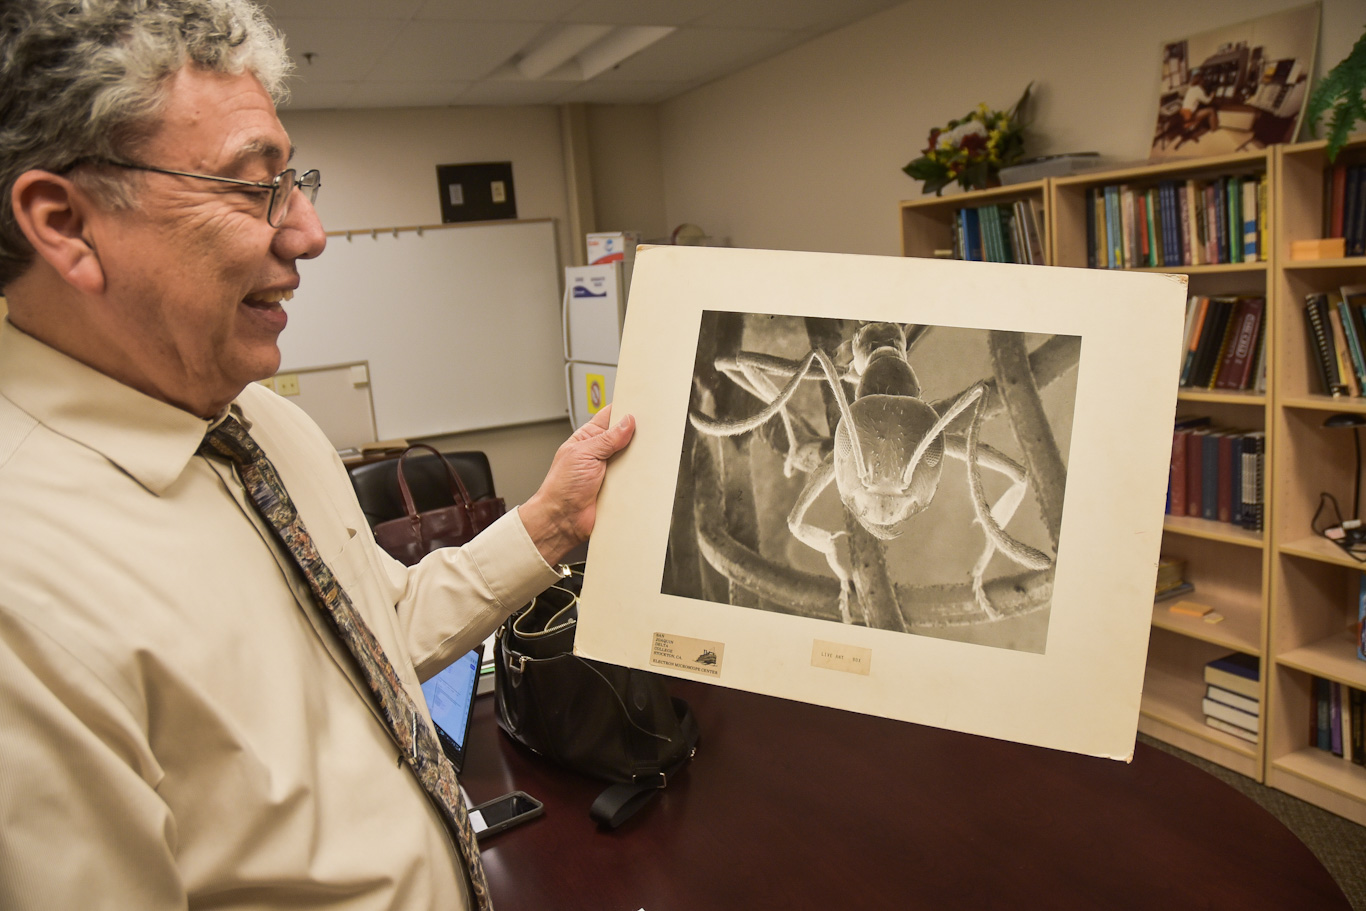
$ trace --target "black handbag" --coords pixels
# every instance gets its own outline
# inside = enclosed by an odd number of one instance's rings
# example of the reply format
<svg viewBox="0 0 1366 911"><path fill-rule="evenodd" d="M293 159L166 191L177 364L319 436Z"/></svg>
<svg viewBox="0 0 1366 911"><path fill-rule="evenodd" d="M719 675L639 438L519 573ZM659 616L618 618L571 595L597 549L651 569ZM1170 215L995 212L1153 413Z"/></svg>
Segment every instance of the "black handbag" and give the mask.
<svg viewBox="0 0 1366 911"><path fill-rule="evenodd" d="M572 651L577 614L577 593L554 585L506 620L496 633L495 662L497 721L504 732L524 746L569 769L613 783L596 798L589 815L601 826L615 828L641 808L681 770L694 755L699 737L695 716L685 701L669 696L661 676L573 656Z"/></svg>
<svg viewBox="0 0 1366 911"><path fill-rule="evenodd" d="M404 517L381 522L373 527L376 542L393 557L406 565L414 565L430 552L441 547L462 546L504 514L506 509L504 499L491 496L476 500L471 499L458 473L435 448L425 444L413 444L396 461L398 483L406 513ZM430 452L447 472L453 504L418 512L404 472L404 464L408 457L418 451Z"/></svg>

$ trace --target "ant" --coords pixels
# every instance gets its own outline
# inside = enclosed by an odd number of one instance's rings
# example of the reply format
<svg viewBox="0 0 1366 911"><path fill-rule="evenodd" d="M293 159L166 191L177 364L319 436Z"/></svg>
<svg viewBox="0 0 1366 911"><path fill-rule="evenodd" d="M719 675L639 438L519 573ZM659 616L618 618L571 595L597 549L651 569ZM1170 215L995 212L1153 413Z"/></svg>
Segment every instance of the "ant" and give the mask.
<svg viewBox="0 0 1366 911"><path fill-rule="evenodd" d="M1050 569L1051 558L1003 530L1021 503L1028 480L1022 465L978 439L989 386L979 380L939 411L921 399L921 385L909 360L910 349L929 327L906 328L893 322L867 322L835 354L847 367L842 373L828 352L815 347L799 362L749 352L718 358L715 367L767 405L751 417L721 421L691 410L689 420L700 433L720 437L737 436L754 430L779 415L788 441L783 472L790 477L801 471L810 475L787 518L788 528L797 539L823 555L840 584L839 608L842 621L851 623L852 567L847 548L840 545L846 531L828 531L806 521L806 512L833 480L845 507L869 533L882 540L896 539L932 501L939 487L946 455L965 462L975 524L982 526L987 542L971 573L974 598L991 620L999 617L986 594L984 579L988 563L997 551L1027 570ZM801 419L786 407L801 383L811 378L829 383L840 414L828 453L815 441L799 441ZM993 507L987 503L979 471L983 466L1003 474L1011 484ZM949 426L965 413L969 419L966 432L949 432ZM853 385L852 400L846 395L844 383ZM780 389L773 377L788 377Z"/></svg>

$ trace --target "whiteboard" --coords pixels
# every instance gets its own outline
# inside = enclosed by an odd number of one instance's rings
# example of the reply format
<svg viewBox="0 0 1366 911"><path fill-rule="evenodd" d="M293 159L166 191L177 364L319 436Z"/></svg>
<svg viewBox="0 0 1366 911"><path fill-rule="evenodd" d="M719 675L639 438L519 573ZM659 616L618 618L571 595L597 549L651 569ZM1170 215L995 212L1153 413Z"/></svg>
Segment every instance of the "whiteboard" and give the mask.
<svg viewBox="0 0 1366 911"><path fill-rule="evenodd" d="M561 418L566 415L560 318L560 267L553 219L341 233L332 235L320 258L299 262L301 286L287 307L290 321L280 340L283 372L361 361L368 361L376 429L380 439L421 437Z"/></svg>

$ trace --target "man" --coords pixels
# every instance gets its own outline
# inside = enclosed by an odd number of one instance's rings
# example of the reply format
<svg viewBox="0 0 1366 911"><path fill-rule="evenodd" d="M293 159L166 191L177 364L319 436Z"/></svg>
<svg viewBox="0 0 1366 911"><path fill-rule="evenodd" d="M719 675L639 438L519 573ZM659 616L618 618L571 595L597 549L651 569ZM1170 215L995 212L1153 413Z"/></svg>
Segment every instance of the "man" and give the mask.
<svg viewBox="0 0 1366 911"><path fill-rule="evenodd" d="M1207 90L1204 74L1196 70L1183 97L1180 114L1188 136L1194 135L1202 125L1205 129L1200 132L1218 130L1218 114L1213 104L1214 98Z"/></svg>
<svg viewBox="0 0 1366 911"><path fill-rule="evenodd" d="M287 170L291 146L273 107L288 63L280 40L248 0L6 0L0 12L0 282L11 309L0 339L0 902L5 909L322 908L485 908L478 855L462 845L458 808L438 794L442 767L418 746L431 740L419 682L480 640L557 575L551 565L589 533L606 460L630 441L632 420L607 430L606 411L561 446L540 491L466 547L437 552L409 570L377 549L339 460L319 430L295 408L253 382L277 371L285 302L299 281L295 262L322 254L325 239L312 203L318 175Z"/></svg>

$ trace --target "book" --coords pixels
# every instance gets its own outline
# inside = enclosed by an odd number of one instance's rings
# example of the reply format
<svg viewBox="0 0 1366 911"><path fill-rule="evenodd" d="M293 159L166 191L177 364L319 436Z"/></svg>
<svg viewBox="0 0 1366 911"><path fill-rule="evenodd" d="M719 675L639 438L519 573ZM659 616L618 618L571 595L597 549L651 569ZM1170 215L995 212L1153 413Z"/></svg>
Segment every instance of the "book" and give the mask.
<svg viewBox="0 0 1366 911"><path fill-rule="evenodd" d="M1344 209L1347 165L1343 162L1338 162L1328 171L1330 186L1325 194L1329 204L1326 208L1327 221L1324 232L1325 237L1339 238L1344 236Z"/></svg>
<svg viewBox="0 0 1366 911"><path fill-rule="evenodd" d="M1318 392L1334 396L1344 395L1346 391L1337 372L1336 363L1336 353L1331 336L1331 329L1327 317L1327 296L1322 293L1311 293L1306 297L1304 311L1311 349L1311 360L1315 365L1322 385Z"/></svg>
<svg viewBox="0 0 1366 911"><path fill-rule="evenodd" d="M965 242L964 250L965 258L970 261L982 261L983 257L978 209L968 208L960 211L963 218L963 226Z"/></svg>
<svg viewBox="0 0 1366 911"><path fill-rule="evenodd" d="M1211 380L1220 356L1223 352L1235 298L1219 297L1211 299L1211 304L1202 333L1200 349L1197 353L1197 361L1191 381L1191 385L1197 388L1210 388Z"/></svg>
<svg viewBox="0 0 1366 911"><path fill-rule="evenodd" d="M1259 260L1257 205L1258 181L1253 177L1243 178L1241 186L1242 200L1243 245L1243 262L1255 262Z"/></svg>
<svg viewBox="0 0 1366 911"><path fill-rule="evenodd" d="M1219 522L1229 523L1233 521L1234 463L1234 453L1240 434L1233 431L1217 435L1216 472L1216 517Z"/></svg>
<svg viewBox="0 0 1366 911"><path fill-rule="evenodd" d="M1221 719L1210 716L1206 716L1205 720L1207 725L1223 732L1253 743L1257 742L1257 734L1230 723Z"/></svg>
<svg viewBox="0 0 1366 911"><path fill-rule="evenodd" d="M1169 488L1168 512L1173 515L1184 516L1188 514L1187 505L1187 453L1189 445L1187 439L1191 431L1199 427L1208 427L1212 421L1209 417L1178 417L1174 423L1173 442Z"/></svg>
<svg viewBox="0 0 1366 911"><path fill-rule="evenodd" d="M1357 657L1366 662L1366 574L1360 575L1358 603L1358 617L1356 625L1356 643Z"/></svg>
<svg viewBox="0 0 1366 911"><path fill-rule="evenodd" d="M1186 515L1193 517L1201 517L1203 510L1203 493L1202 489L1203 471L1203 438L1212 431L1207 427L1192 428L1186 437L1187 448L1186 459L1187 472L1186 477Z"/></svg>
<svg viewBox="0 0 1366 911"><path fill-rule="evenodd" d="M1241 711L1237 709L1206 697L1202 701L1202 711L1206 716L1222 720L1250 732L1258 733L1260 725L1260 719L1259 715Z"/></svg>
<svg viewBox="0 0 1366 911"><path fill-rule="evenodd" d="M1311 716L1313 726L1311 744L1321 750L1329 751L1331 747L1330 708L1331 701L1330 682L1324 678L1314 677L1312 688L1313 709Z"/></svg>
<svg viewBox="0 0 1366 911"><path fill-rule="evenodd" d="M1340 292L1328 292L1329 305L1338 313L1338 322L1334 324L1335 330L1340 324L1345 341L1350 361L1353 381L1358 395L1366 394L1366 340L1361 336L1359 319L1353 316L1352 308Z"/></svg>
<svg viewBox="0 0 1366 911"><path fill-rule="evenodd" d="M1188 179L1182 189L1183 236L1191 265L1200 265L1205 263L1198 227L1201 206L1199 190L1195 179Z"/></svg>
<svg viewBox="0 0 1366 911"><path fill-rule="evenodd" d="M1243 497L1242 520L1241 524L1244 529L1251 531L1262 531L1264 518L1264 483L1265 435L1264 431L1255 431L1244 434L1241 439L1242 461L1241 472Z"/></svg>
<svg viewBox="0 0 1366 911"><path fill-rule="evenodd" d="M1190 299L1196 303L1195 314L1183 364L1179 385L1184 386L1192 385L1195 366L1199 350L1199 343L1203 333L1206 316L1209 308L1210 298L1202 295L1195 295Z"/></svg>
<svg viewBox="0 0 1366 911"><path fill-rule="evenodd" d="M1215 376L1215 388L1240 390L1248 387L1264 309L1264 299L1255 297L1244 297L1239 299L1234 315L1229 344Z"/></svg>
<svg viewBox="0 0 1366 911"><path fill-rule="evenodd" d="M1099 268L1109 268L1108 239L1106 235L1107 229L1105 217L1105 207L1104 188L1100 187L1091 191L1091 214L1094 225L1094 231L1093 235L1096 259L1094 267Z"/></svg>
<svg viewBox="0 0 1366 911"><path fill-rule="evenodd" d="M1239 652L1234 652L1206 663L1204 670L1204 683L1238 694L1252 698L1260 699L1260 662L1257 657Z"/></svg>
<svg viewBox="0 0 1366 911"><path fill-rule="evenodd" d="M1356 764L1366 766L1366 692L1353 688L1350 693L1349 700L1349 715L1351 723L1351 761Z"/></svg>
<svg viewBox="0 0 1366 911"><path fill-rule="evenodd" d="M1342 686L1338 681L1329 681L1329 751L1340 758L1343 754L1342 729L1342 706L1341 702Z"/></svg>
<svg viewBox="0 0 1366 911"><path fill-rule="evenodd" d="M1244 712L1256 715L1260 715L1260 703L1258 699L1246 696L1215 686L1209 685L1206 689L1206 697Z"/></svg>
<svg viewBox="0 0 1366 911"><path fill-rule="evenodd" d="M1224 430L1216 430L1202 436L1201 467L1201 502L1200 517L1212 521L1217 521L1219 516L1219 450L1222 438L1226 437L1228 432Z"/></svg>
<svg viewBox="0 0 1366 911"><path fill-rule="evenodd" d="M1154 598L1155 603L1162 602L1181 597L1196 590L1192 582L1186 581L1182 581L1181 583L1169 589L1160 592L1156 592ZM1209 609L1205 608L1204 613L1208 613Z"/></svg>
<svg viewBox="0 0 1366 911"><path fill-rule="evenodd" d="M1336 366L1339 378L1349 395L1362 396L1362 388L1357 379L1352 363L1345 326L1342 321L1340 308L1336 305L1341 296L1336 292L1330 292L1324 295L1324 302L1332 339Z"/></svg>

